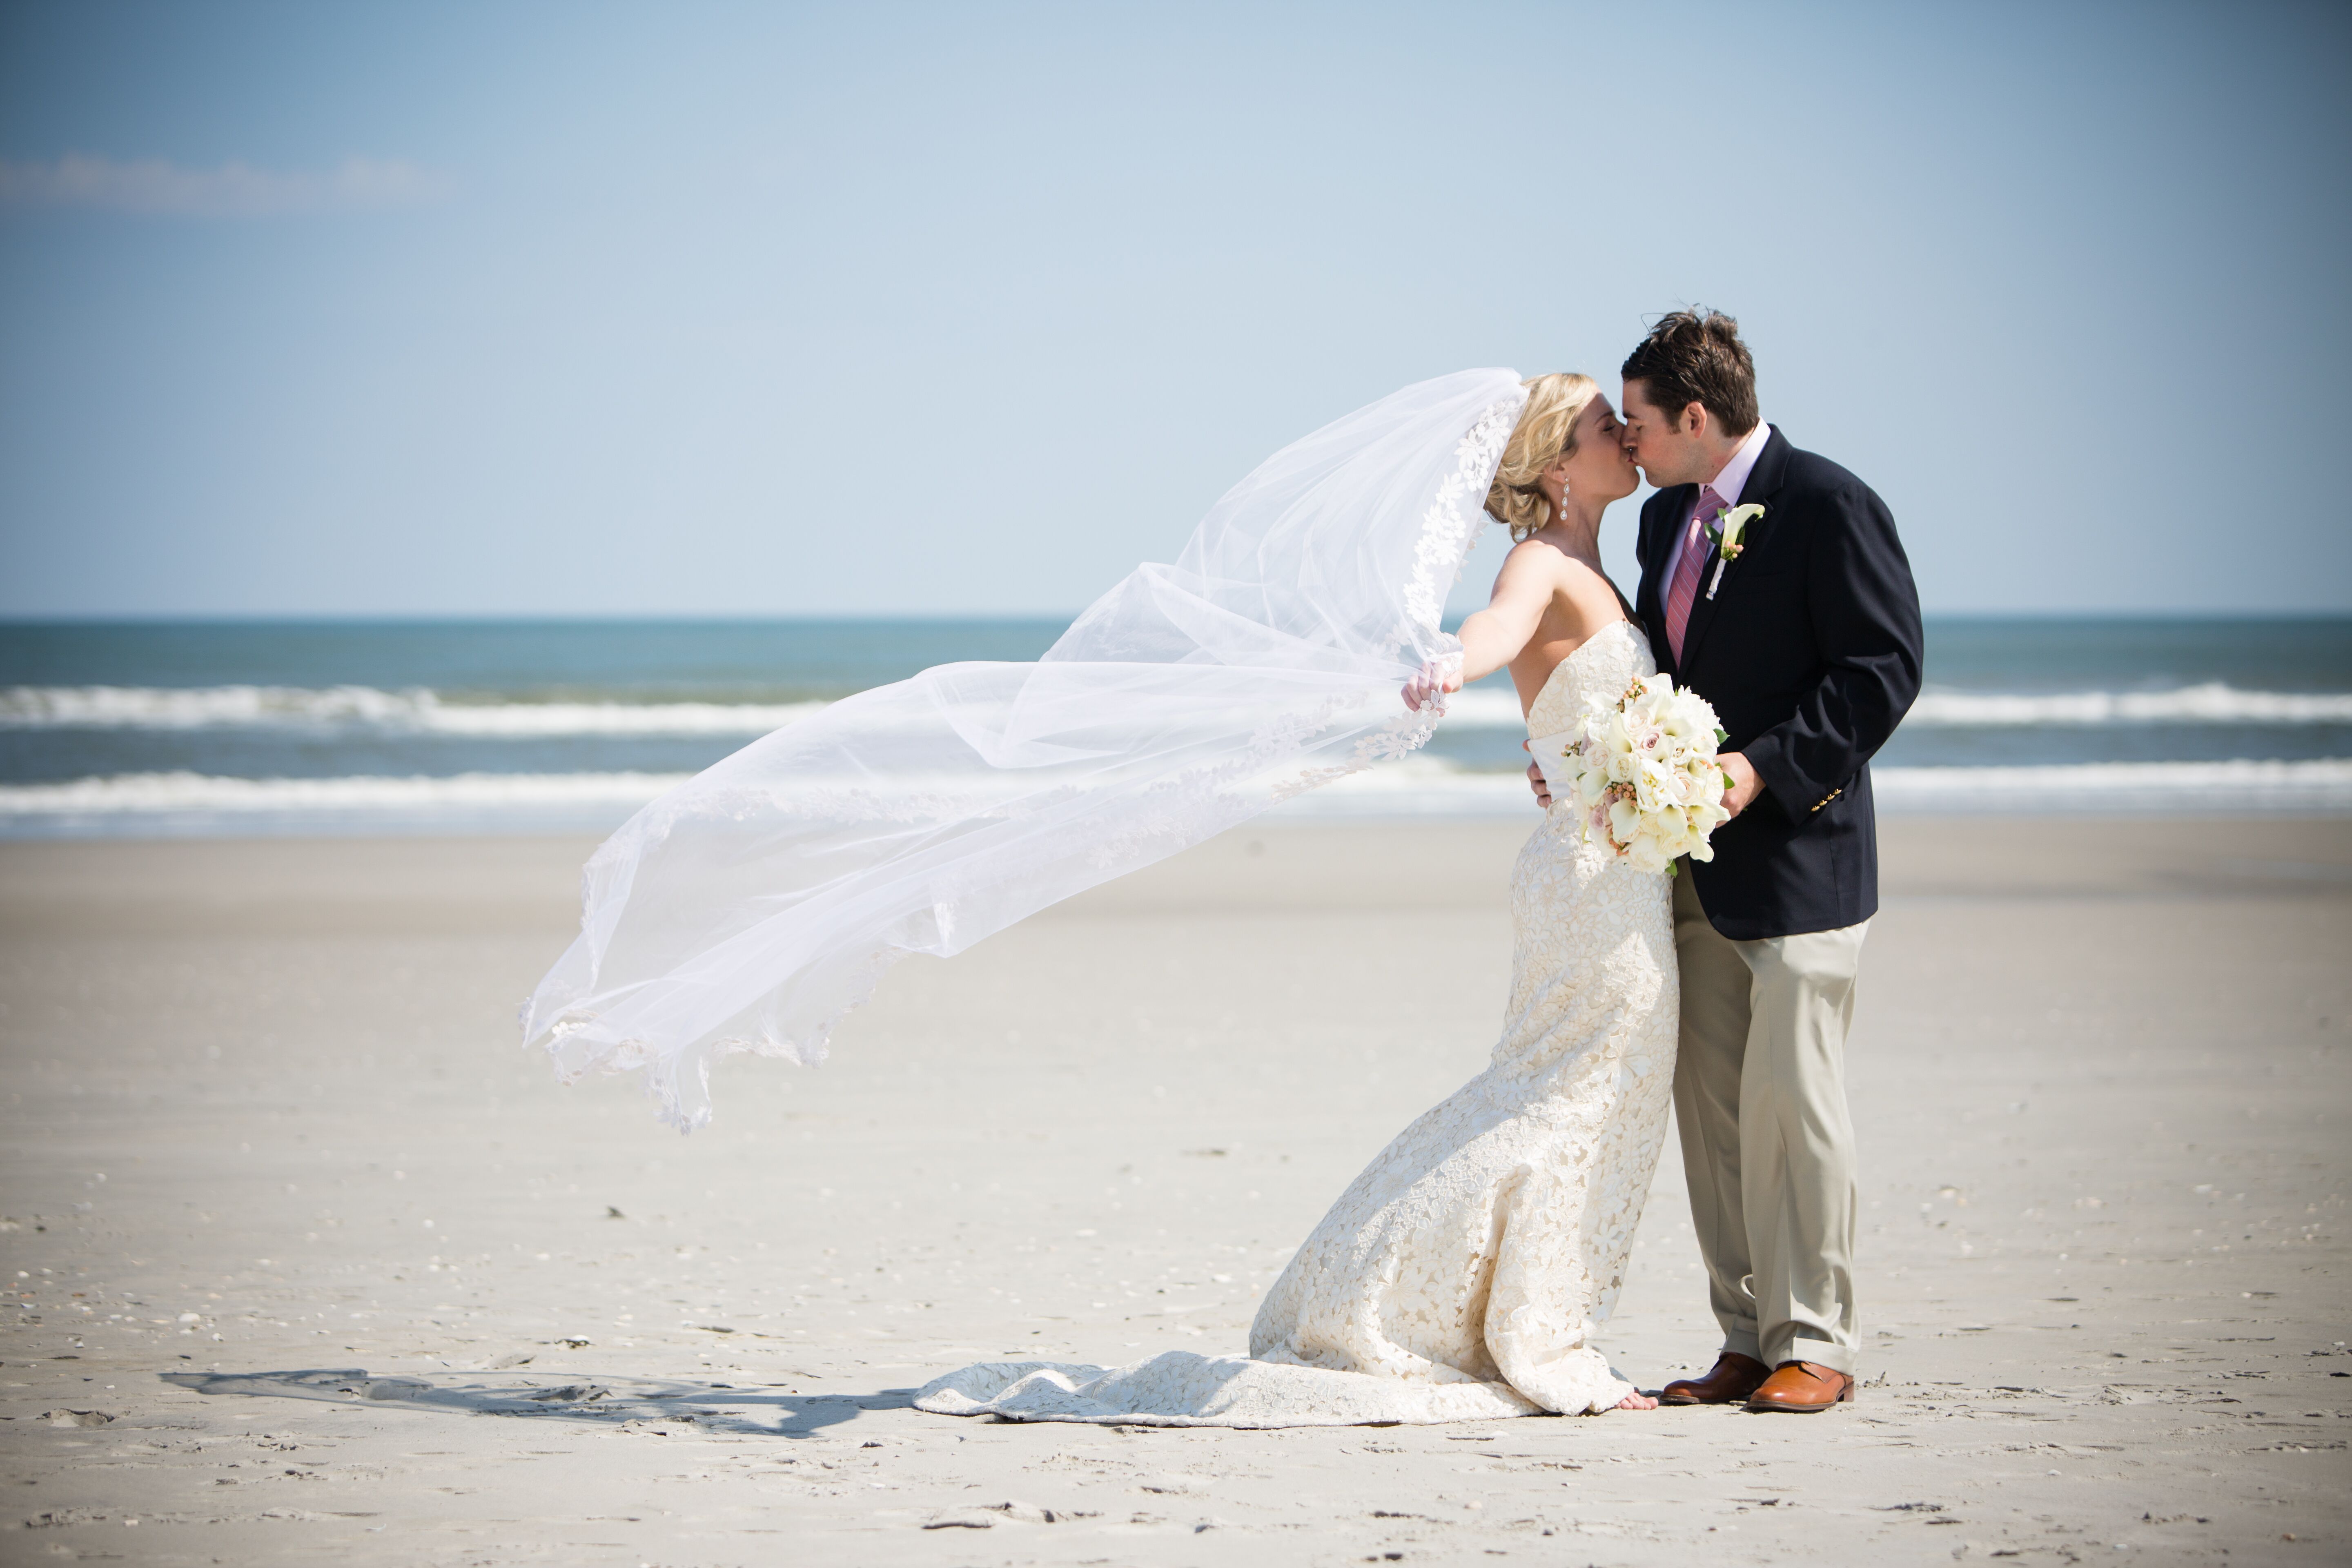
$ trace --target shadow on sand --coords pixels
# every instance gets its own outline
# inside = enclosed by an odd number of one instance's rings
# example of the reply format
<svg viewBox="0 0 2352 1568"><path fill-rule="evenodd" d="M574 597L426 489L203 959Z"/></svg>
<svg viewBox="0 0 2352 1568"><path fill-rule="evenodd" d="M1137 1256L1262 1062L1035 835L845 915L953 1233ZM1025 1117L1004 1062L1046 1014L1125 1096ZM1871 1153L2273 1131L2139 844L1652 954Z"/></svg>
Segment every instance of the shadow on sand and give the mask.
<svg viewBox="0 0 2352 1568"><path fill-rule="evenodd" d="M589 1382L512 1377L485 1382L478 1373L376 1376L361 1368L225 1373L173 1373L161 1374L163 1381L204 1395L294 1398L359 1407L387 1405L453 1414L586 1422L614 1427L805 1437L853 1422L866 1412L911 1408L915 1390L908 1387L862 1394L820 1395L782 1392L783 1384L752 1387L661 1379L602 1376Z"/></svg>

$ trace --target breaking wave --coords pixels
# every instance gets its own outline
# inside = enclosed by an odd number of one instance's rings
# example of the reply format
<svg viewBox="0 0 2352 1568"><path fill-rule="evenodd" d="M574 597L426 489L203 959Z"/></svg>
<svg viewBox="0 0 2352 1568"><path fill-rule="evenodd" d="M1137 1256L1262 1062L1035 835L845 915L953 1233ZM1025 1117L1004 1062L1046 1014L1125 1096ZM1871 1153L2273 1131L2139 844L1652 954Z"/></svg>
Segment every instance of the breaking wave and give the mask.
<svg viewBox="0 0 2352 1568"><path fill-rule="evenodd" d="M781 728L827 706L822 700L765 703L576 701L450 701L426 688L393 691L356 685L317 688L237 685L203 688L18 686L0 690L0 730L338 730L497 740L601 736L755 736ZM1910 726L1998 728L2129 725L2301 725L2352 723L2352 694L2260 691L2209 683L2161 691L2012 694L1927 690L1905 720ZM1517 731L1524 724L1516 695L1488 687L1454 694L1444 723L1447 729Z"/></svg>
<svg viewBox="0 0 2352 1568"><path fill-rule="evenodd" d="M449 829L613 826L638 806L690 775L650 773L471 773L437 777L242 778L175 772L114 775L47 784L0 785L0 832L33 833L151 829L182 833L236 832L269 819L282 828L327 821ZM2013 767L1885 767L1872 773L1878 801L1888 812L2352 812L2352 758L2287 762L2241 759L2196 763L2110 763ZM1425 754L1355 774L1276 808L1283 816L1533 816L1534 805L1521 774L1464 770Z"/></svg>
<svg viewBox="0 0 2352 1568"><path fill-rule="evenodd" d="M2167 690L2029 695L1987 694L1931 690L1923 693L1905 720L1906 724L1963 727L2085 726L2115 724L2227 725L2294 725L2352 722L2352 693L2296 693L2249 690L2214 682Z"/></svg>
<svg viewBox="0 0 2352 1568"><path fill-rule="evenodd" d="M249 778L170 772L85 778L51 784L0 785L0 816L164 813L233 813L466 810L491 807L625 805L634 808L692 775L636 773L474 773L445 777L360 776Z"/></svg>
<svg viewBox="0 0 2352 1568"><path fill-rule="evenodd" d="M184 689L108 687L49 688L18 686L0 692L0 729L142 729L146 730L264 729L363 729L394 733L437 734L487 739L765 733L824 708L823 700L749 705L699 702L636 703L559 701L449 702L427 689L391 691L361 686L308 688L236 686Z"/></svg>
<svg viewBox="0 0 2352 1568"><path fill-rule="evenodd" d="M2164 690L2053 693L1983 693L1929 689L1919 697L1903 721L1906 726L1945 728L2019 728L2130 726L2307 725L2352 723L2352 693L2250 690L2211 682ZM1523 722L1516 698L1508 691L1473 689L1450 698L1449 722L1461 727L1517 729Z"/></svg>

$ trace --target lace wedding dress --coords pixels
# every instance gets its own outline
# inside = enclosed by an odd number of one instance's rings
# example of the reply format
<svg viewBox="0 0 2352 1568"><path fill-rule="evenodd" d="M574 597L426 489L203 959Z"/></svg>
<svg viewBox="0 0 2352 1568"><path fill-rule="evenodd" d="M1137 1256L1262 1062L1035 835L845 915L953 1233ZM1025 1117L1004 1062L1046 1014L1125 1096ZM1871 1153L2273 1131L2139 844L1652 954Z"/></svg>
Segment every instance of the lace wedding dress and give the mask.
<svg viewBox="0 0 2352 1568"><path fill-rule="evenodd" d="M920 1409L1041 1420L1250 1427L1444 1421L1606 1411L1633 1390L1591 1342L1613 1307L1664 1131L1677 1039L1677 986L1668 883L1584 842L1573 806L1557 805L1520 852L1513 879L1516 956L1506 1027L1487 1069L1403 1131L1349 1186L1268 1290L1252 1329L1248 1359L1171 1352L1120 1369L1030 1361L982 1363L936 1380L919 1393ZM1591 694L1612 700L1654 665L1640 627L1628 620L1605 628L1555 668L1528 716L1533 736L1569 730Z"/></svg>

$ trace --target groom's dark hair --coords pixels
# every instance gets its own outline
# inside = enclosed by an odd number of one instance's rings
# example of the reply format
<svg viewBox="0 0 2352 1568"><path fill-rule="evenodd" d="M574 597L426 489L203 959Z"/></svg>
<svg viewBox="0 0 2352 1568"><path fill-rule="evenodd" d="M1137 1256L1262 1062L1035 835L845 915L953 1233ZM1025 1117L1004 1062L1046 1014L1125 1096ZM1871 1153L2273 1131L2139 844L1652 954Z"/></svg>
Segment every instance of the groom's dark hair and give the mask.
<svg viewBox="0 0 2352 1568"><path fill-rule="evenodd" d="M1663 317L1621 366L1622 378L1644 383L1646 403L1675 418L1692 402L1702 404L1728 437L1744 437L1754 429L1759 420L1752 357L1739 337L1737 320L1717 311L1677 310Z"/></svg>

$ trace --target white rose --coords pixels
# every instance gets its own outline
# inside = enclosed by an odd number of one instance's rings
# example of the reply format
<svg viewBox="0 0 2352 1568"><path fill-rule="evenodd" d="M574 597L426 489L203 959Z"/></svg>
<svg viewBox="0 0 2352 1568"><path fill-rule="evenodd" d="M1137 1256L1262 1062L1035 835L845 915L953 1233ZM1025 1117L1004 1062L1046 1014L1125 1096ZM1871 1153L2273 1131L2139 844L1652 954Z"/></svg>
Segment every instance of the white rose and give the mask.
<svg viewBox="0 0 2352 1568"><path fill-rule="evenodd" d="M1627 846L1626 858L1637 868L1643 871L1663 873L1673 859L1653 838L1644 836Z"/></svg>
<svg viewBox="0 0 2352 1568"><path fill-rule="evenodd" d="M1656 762L1644 761L1640 764L1635 781L1636 799L1641 810L1646 815L1664 811L1675 803L1673 794L1673 775L1670 770Z"/></svg>

